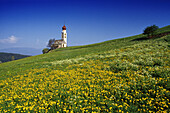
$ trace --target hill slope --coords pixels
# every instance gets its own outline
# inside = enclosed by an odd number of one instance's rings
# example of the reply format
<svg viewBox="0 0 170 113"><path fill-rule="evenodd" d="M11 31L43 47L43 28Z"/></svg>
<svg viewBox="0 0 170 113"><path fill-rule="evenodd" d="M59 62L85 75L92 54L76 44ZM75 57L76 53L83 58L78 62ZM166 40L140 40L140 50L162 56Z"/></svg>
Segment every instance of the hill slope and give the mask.
<svg viewBox="0 0 170 113"><path fill-rule="evenodd" d="M21 59L26 57L30 57L27 55L23 55L19 54L9 53L0 52L0 61L3 62L7 62L12 60L12 56L14 61L15 60Z"/></svg>
<svg viewBox="0 0 170 113"><path fill-rule="evenodd" d="M144 38L146 36L140 35L130 37L84 46L80 46L58 49L46 54L30 57L15 61L0 64L0 86L1 90L0 95L0 110L5 111L35 111L46 112L44 111L53 112L59 111L72 112L93 112L136 112L163 111L168 112L170 105L169 106L170 86L169 81L170 77L169 72L170 74L170 35L154 39L144 40L135 40L140 38ZM161 28L161 32L165 31L170 28L170 26Z"/></svg>

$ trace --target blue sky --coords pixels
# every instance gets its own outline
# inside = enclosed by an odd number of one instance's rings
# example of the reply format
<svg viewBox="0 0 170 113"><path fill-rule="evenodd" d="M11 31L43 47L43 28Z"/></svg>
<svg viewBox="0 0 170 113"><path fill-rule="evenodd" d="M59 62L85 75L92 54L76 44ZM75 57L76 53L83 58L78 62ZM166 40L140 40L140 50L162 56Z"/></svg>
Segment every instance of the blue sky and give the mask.
<svg viewBox="0 0 170 113"><path fill-rule="evenodd" d="M160 27L170 25L170 0L0 0L0 49L15 47L27 47L41 49L45 48L48 40L52 38L59 39L61 38L61 34L62 26L65 24L67 28L68 38L68 46L73 46L90 44L114 39L119 38L130 36L142 33L144 28L151 25L155 24Z"/></svg>

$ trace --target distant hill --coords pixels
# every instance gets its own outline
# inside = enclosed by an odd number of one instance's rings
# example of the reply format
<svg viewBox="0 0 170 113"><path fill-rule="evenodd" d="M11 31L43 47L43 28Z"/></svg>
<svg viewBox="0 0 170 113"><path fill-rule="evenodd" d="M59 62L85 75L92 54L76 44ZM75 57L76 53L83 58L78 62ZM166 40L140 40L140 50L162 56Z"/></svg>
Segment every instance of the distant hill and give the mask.
<svg viewBox="0 0 170 113"><path fill-rule="evenodd" d="M0 52L11 53L15 53L19 54L28 55L34 56L37 55L42 54L42 49L28 48L14 47L16 48L10 48L0 49Z"/></svg>
<svg viewBox="0 0 170 113"><path fill-rule="evenodd" d="M0 52L0 62L3 62L1 63L5 62L12 61L12 58L14 60L21 59L26 57L30 57L27 55L23 55L19 54L9 53Z"/></svg>

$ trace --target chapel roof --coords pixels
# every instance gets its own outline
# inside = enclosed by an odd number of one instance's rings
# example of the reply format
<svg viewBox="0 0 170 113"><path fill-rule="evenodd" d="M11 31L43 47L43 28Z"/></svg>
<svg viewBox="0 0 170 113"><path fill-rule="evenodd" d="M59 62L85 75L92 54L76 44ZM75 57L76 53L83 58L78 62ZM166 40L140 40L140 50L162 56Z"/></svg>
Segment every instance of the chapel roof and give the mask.
<svg viewBox="0 0 170 113"><path fill-rule="evenodd" d="M66 26L64 25L62 28L62 30L66 30Z"/></svg>

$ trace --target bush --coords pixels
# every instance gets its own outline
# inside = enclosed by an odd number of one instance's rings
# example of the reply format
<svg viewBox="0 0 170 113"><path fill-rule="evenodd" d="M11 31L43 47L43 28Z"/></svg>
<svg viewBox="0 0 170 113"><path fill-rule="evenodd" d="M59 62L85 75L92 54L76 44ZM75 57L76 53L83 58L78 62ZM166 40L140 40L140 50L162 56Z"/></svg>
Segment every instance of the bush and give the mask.
<svg viewBox="0 0 170 113"><path fill-rule="evenodd" d="M43 54L50 52L49 51L49 49L47 48L45 48L42 50Z"/></svg>

